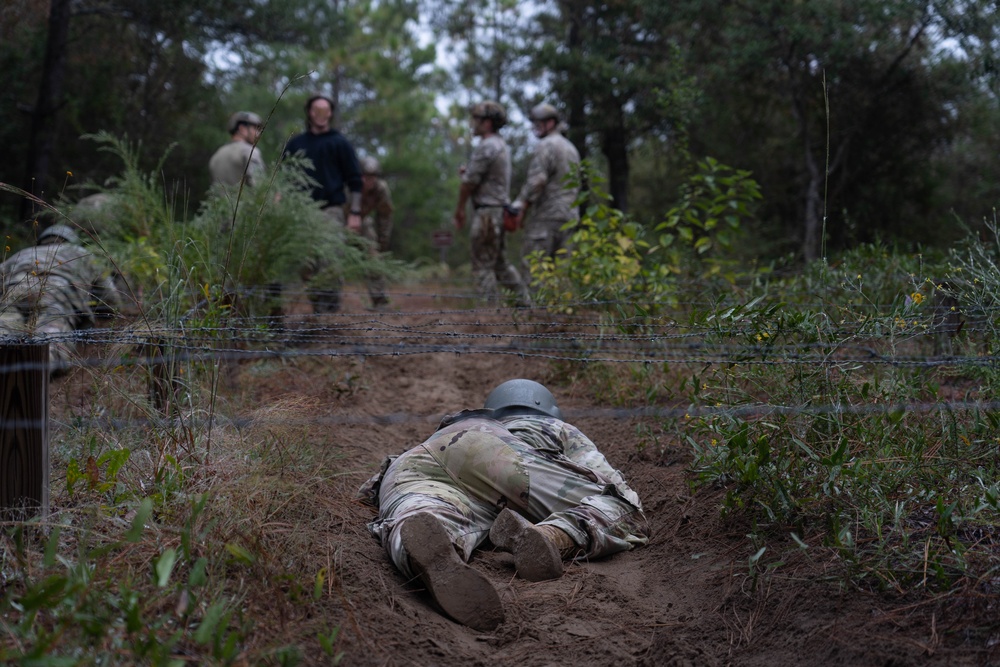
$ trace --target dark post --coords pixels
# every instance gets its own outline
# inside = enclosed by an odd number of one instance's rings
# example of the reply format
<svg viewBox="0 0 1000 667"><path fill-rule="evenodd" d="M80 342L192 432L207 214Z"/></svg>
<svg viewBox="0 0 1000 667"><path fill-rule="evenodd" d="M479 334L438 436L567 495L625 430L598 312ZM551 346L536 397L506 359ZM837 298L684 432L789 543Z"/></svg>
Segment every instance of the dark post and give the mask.
<svg viewBox="0 0 1000 667"><path fill-rule="evenodd" d="M0 514L6 520L24 520L37 513L47 516L49 507L48 397L49 363L49 344L16 343L12 344L0 344Z"/></svg>

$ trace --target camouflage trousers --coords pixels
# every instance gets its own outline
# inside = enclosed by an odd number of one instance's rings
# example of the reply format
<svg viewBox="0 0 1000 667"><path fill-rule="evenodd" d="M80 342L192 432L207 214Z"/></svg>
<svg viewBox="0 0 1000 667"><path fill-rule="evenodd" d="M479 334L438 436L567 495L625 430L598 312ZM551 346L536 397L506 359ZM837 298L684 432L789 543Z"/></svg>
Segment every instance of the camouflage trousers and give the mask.
<svg viewBox="0 0 1000 667"><path fill-rule="evenodd" d="M573 233L573 229L567 230L560 229L566 224L567 220L551 219L536 220L530 217L523 232L521 255L523 273L530 285L531 279L530 264L527 259L532 253L541 252L544 257L554 258L560 249L569 250L570 246L569 240Z"/></svg>
<svg viewBox="0 0 1000 667"><path fill-rule="evenodd" d="M577 558L599 558L648 542L649 528L641 509L622 498L613 485L598 482L587 469L561 455L536 450L494 420L467 419L442 428L422 444L385 463L381 474L368 482L378 494L379 516L368 528L380 540L392 562L407 576L414 576L399 534L403 520L418 513L430 513L442 524L465 561L488 536L489 530L500 510L510 507L535 523L553 525L568 533L581 551Z"/></svg>
<svg viewBox="0 0 1000 667"><path fill-rule="evenodd" d="M17 336L29 336L49 343L49 359L54 368L66 364L75 353L75 344L68 336L76 329L77 311L69 296L70 291L77 289L67 278L56 275L46 275L42 277L15 274L9 277L9 288L0 298L0 338L10 335Z"/></svg>
<svg viewBox="0 0 1000 667"><path fill-rule="evenodd" d="M375 273L369 273L366 277L366 285L373 307L377 308L389 303L385 293L386 289L386 283L385 279L381 274ZM379 253L378 246L379 241L375 217L369 214L362 219L362 224L361 235L372 244L372 249L371 254L377 257Z"/></svg>
<svg viewBox="0 0 1000 667"><path fill-rule="evenodd" d="M498 284L512 291L519 306L529 306L531 300L526 287L517 269L506 259L505 235L502 223L503 207L487 207L475 209L470 228L471 254L472 271L480 297L490 303L499 303Z"/></svg>
<svg viewBox="0 0 1000 667"><path fill-rule="evenodd" d="M316 313L336 312L340 310L343 279L338 270L330 270L334 262L341 262L337 257L330 257L316 255L307 259L301 276L306 285L306 293ZM343 206L335 205L322 209L337 233L342 233L345 228L346 220ZM315 280L315 276L321 276L321 280Z"/></svg>

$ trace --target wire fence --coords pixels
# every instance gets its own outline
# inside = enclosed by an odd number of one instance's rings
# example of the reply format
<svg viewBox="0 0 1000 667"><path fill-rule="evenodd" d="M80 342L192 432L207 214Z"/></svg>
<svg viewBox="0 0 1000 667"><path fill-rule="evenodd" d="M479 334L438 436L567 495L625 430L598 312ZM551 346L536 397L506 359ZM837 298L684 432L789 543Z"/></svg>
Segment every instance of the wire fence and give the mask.
<svg viewBox="0 0 1000 667"><path fill-rule="evenodd" d="M70 343L81 353L67 366L97 369L112 373L130 369L145 371L195 364L236 364L246 361L311 357L404 358L422 355L445 355L455 358L473 355L510 356L525 360L587 365L598 364L704 370L711 367L766 368L815 371L864 372L880 368L961 374L995 367L1000 359L988 345L976 345L993 335L987 317L975 322L942 321L930 308L901 322L895 307L867 303L840 305L837 320L810 304L782 305L783 310L817 314L817 332L800 329L769 332L769 324L747 317L680 318L707 306L708 302L674 304L670 316L620 317L632 304L591 302L565 305L557 311L540 308L482 307L471 292L396 291L390 295L395 308L378 312L357 307L320 315L310 312L308 294L303 291L283 293L285 315L241 316L237 309L210 317L196 308L170 319L149 315L118 318L96 328L43 337L11 339L7 342ZM590 415L616 419L650 418L671 419L693 415L762 416L772 414L862 414L1000 409L1000 403L968 393L962 400L814 404L810 399L791 405L760 401L718 406L644 405L586 412ZM374 416L327 414L305 419L310 424L428 422L441 416L391 412ZM953 340L959 329L968 343L957 353L941 352L941 340ZM124 427L131 422L99 417L90 425ZM348 303L363 303L363 294L347 291ZM736 304L709 303L713 314ZM227 417L238 428L245 417ZM139 418L130 423L140 427L145 421Z"/></svg>

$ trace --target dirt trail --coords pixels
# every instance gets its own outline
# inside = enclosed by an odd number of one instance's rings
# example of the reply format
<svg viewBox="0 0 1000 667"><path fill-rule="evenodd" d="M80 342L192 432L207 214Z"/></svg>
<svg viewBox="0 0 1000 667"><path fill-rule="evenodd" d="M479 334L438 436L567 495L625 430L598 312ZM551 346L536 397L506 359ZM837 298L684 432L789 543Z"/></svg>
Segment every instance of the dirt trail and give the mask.
<svg viewBox="0 0 1000 667"><path fill-rule="evenodd" d="M795 556L769 574L753 579L747 564L750 551L745 528L726 526L719 521L719 492L709 490L690 495L684 455L654 456L637 448L639 420L594 416L594 388L561 385L549 362L506 355L433 353L399 357L380 356L353 363L363 385L346 400L336 396L332 408L372 418L402 413L427 417L396 424L339 427L329 435L331 446L339 448L350 473L337 493L336 512L344 517L340 569L344 609L352 619L344 627L345 664L358 665L841 665L984 664L990 659L985 646L956 630L961 614L928 604L916 605L838 586L838 564ZM407 585L363 527L374 511L354 501L353 492L384 458L424 439L435 427L435 419L443 413L479 405L493 385L519 375L549 383L567 417L593 439L641 496L654 531L650 546L597 562L572 564L560 580L532 584L514 577L510 556L497 552L478 552L472 561L500 590L507 619L494 633L477 633L439 615L421 590ZM394 301L399 312L378 316L394 326L448 320L453 331L484 322L483 313L407 316L443 307L414 298Z"/></svg>
<svg viewBox="0 0 1000 667"><path fill-rule="evenodd" d="M265 406L284 401L318 406L319 415L337 415L335 423L310 428L309 439L328 451L344 474L312 513L312 522L328 528L309 538L317 543L316 562L331 562L336 573L335 596L328 621L340 625L344 665L579 665L713 666L718 665L927 665L988 664L992 657L981 627L994 621L970 622L953 603L919 604L855 590L841 591L839 564L806 554L794 556L768 574L753 578L747 564L751 550L745 526L723 524L719 518L720 490L690 491L686 466L691 461L680 446L669 448L669 457L637 447L640 418L618 419L596 412L595 387L568 384L550 361L505 354L439 352L361 357L297 357L260 382L249 364L240 367L238 384L254 404ZM433 431L441 415L466 407L479 407L490 389L504 380L521 376L543 381L554 391L567 418L591 437L640 495L654 532L649 546L598 562L570 564L561 580L532 583L515 578L509 554L479 551L471 563L487 575L501 594L507 619L494 633L478 633L439 615L423 592L405 582L365 528L375 512L355 499L356 490L387 456L419 443ZM421 296L395 297L393 313L365 315L356 293L346 299L345 310L360 313L358 337L386 328L482 332L483 321L510 322L510 315L451 310L446 302ZM324 655L306 656L307 664L329 664ZM329 323L343 322L343 316L329 316Z"/></svg>

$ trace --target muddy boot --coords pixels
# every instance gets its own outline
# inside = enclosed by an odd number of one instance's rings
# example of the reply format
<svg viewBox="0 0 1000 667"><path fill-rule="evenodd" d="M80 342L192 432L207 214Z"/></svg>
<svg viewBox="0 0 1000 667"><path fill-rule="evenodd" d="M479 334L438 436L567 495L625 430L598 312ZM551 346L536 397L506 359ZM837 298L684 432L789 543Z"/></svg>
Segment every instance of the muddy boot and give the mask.
<svg viewBox="0 0 1000 667"><path fill-rule="evenodd" d="M498 516L490 530L490 539L495 546L514 555L516 572L520 577L530 581L541 581L560 577L563 573L562 552L572 553L577 548L568 534L553 526L536 526L512 510L504 509Z"/></svg>
<svg viewBox="0 0 1000 667"><path fill-rule="evenodd" d="M418 514L404 520L400 529L401 540L408 556L412 570L417 573L427 590L446 615L458 622L479 631L493 630L504 621L504 612L497 592L484 576L464 562L454 547L443 526L431 514Z"/></svg>

